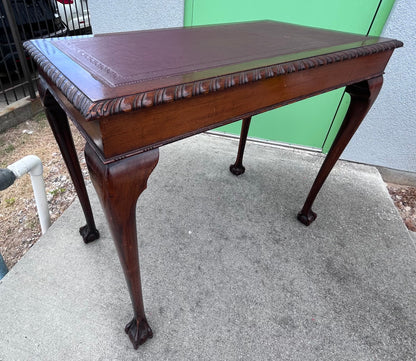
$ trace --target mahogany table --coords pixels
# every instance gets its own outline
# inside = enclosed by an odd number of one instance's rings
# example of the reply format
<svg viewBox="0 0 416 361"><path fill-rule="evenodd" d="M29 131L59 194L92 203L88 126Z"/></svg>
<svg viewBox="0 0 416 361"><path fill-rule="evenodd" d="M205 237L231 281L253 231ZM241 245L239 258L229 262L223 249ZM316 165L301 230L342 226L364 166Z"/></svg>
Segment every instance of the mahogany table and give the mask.
<svg viewBox="0 0 416 361"><path fill-rule="evenodd" d="M136 231L136 205L138 197L146 189L147 179L158 162L159 146L241 119L243 123L237 160L229 169L236 175L244 173L242 159L251 116L271 109L344 86L351 97L350 106L336 138L317 176L298 218L303 224L308 225L317 218L311 207L324 181L376 98L381 87L383 72L394 49L403 45L400 41L316 29L269 21L225 25L167 29L69 38L32 40L25 43L25 47L38 64L39 74L38 88L48 119L76 188L88 224L79 230L85 242L90 242L100 237L95 224L68 123L67 115L86 139L85 156L90 175L106 215L125 275L133 306L134 316L125 329L135 348L152 336L152 331L145 317L141 287Z"/></svg>

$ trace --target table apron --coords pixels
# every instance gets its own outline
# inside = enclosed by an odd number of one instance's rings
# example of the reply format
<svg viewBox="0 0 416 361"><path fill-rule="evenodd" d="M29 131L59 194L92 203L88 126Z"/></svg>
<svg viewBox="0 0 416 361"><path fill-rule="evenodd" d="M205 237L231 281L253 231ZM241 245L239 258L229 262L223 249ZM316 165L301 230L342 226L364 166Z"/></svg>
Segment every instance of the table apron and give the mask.
<svg viewBox="0 0 416 361"><path fill-rule="evenodd" d="M80 131L105 163L146 151L183 138L263 112L316 95L351 84L378 76L382 74L393 51L386 51L367 56L324 65L314 68L297 71L233 87L223 90L146 108L89 121L85 120L79 112L70 104L62 93L47 78L48 86Z"/></svg>

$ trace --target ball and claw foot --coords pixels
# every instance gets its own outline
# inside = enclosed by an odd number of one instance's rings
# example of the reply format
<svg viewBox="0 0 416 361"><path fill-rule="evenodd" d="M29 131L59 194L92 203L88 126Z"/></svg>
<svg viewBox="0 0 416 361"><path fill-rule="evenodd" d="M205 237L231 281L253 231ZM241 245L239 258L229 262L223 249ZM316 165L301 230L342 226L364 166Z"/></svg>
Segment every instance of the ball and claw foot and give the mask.
<svg viewBox="0 0 416 361"><path fill-rule="evenodd" d="M141 345L149 338L153 338L153 333L146 319L144 318L137 322L136 318L134 318L125 326L125 331L128 335L133 345L134 349L137 349Z"/></svg>
<svg viewBox="0 0 416 361"><path fill-rule="evenodd" d="M298 213L297 218L300 222L306 226L308 226L313 222L314 222L317 217L317 214L311 210L309 210L306 214L302 213L302 211Z"/></svg>
<svg viewBox="0 0 416 361"><path fill-rule="evenodd" d="M238 176L244 173L245 171L245 167L242 165L231 164L229 170L230 168L231 173L237 176Z"/></svg>
<svg viewBox="0 0 416 361"><path fill-rule="evenodd" d="M94 229L90 230L87 224L79 229L79 231L83 239L86 244L91 242L99 238L100 236L99 231L96 229Z"/></svg>

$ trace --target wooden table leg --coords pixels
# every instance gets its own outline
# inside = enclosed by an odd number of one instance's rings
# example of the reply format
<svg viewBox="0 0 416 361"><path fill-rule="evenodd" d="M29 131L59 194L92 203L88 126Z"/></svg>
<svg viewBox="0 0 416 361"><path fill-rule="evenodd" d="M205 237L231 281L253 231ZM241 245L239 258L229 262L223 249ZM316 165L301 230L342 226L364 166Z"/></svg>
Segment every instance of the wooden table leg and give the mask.
<svg viewBox="0 0 416 361"><path fill-rule="evenodd" d="M239 147L237 156L236 160L234 164L230 165L230 172L237 176L242 174L245 172L245 168L242 163L244 151L248 134L249 129L251 120L251 117L247 117L242 120L241 134L240 136Z"/></svg>
<svg viewBox="0 0 416 361"><path fill-rule="evenodd" d="M87 144L85 150L86 160L90 175L99 197L111 230L129 290L134 312L134 319L126 325L125 330L136 349L148 339L152 337L152 331L145 317L141 286L136 226L136 209L137 199L147 186L147 180L157 163L160 151L156 149L107 164L103 163L92 148Z"/></svg>
<svg viewBox="0 0 416 361"><path fill-rule="evenodd" d="M84 213L87 224L79 229L85 243L91 242L99 238L99 233L96 228L90 203L88 195L77 155L67 117L66 113L62 109L52 95L48 92L40 91L45 108L45 112L49 123L69 172L74 185Z"/></svg>
<svg viewBox="0 0 416 361"><path fill-rule="evenodd" d="M311 224L317 217L316 213L312 211L311 207L317 195L330 172L367 113L377 97L381 88L383 81L382 75L362 82L350 85L346 87L346 92L350 94L351 98L351 102L344 120L330 150L323 163L313 184L308 196L302 209L298 214L297 218L302 223L307 226Z"/></svg>

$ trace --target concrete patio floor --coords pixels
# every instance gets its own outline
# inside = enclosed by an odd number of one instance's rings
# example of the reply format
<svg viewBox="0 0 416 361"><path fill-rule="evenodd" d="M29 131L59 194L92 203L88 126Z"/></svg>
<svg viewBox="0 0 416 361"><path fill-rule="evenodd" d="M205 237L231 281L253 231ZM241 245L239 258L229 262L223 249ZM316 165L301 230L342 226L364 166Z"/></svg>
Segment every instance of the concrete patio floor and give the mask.
<svg viewBox="0 0 416 361"><path fill-rule="evenodd" d="M339 161L325 184L314 206L319 218L308 228L295 219L324 158L318 154L248 143L245 155L246 173L237 178L227 170L237 151L237 141L209 135L200 135L162 148L159 163L138 203L138 233L145 308L155 337L134 351L123 329L132 316L131 304L120 265L104 217L93 188L88 186L101 239L89 245L84 245L77 231L84 222L79 202L75 202L15 267L0 282L0 360L272 360L372 360L414 360L416 356L416 245L401 220L376 168Z"/></svg>

